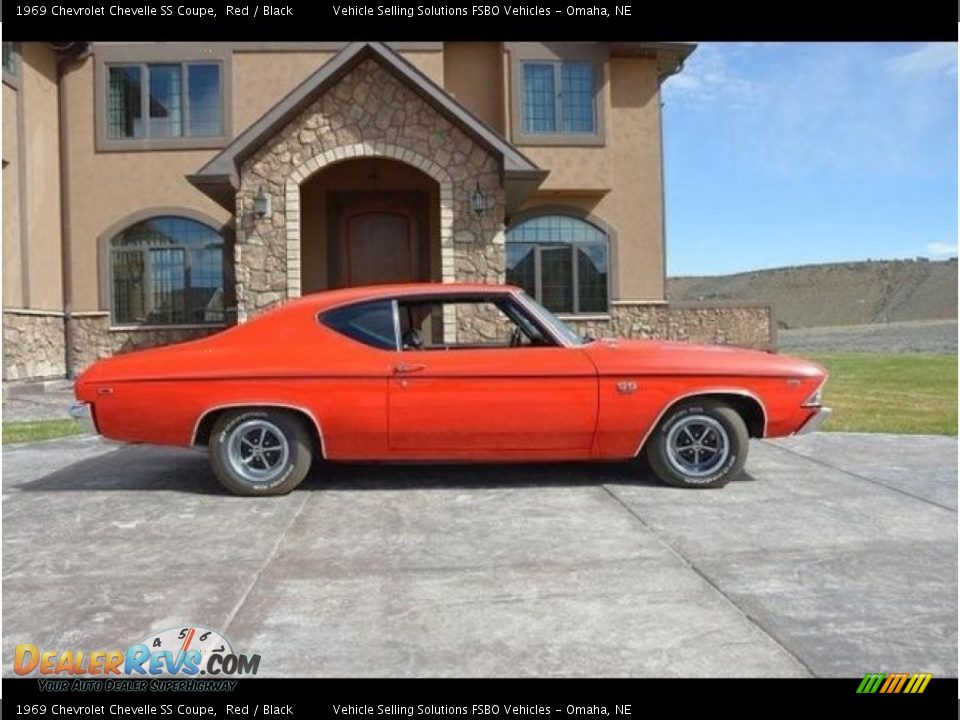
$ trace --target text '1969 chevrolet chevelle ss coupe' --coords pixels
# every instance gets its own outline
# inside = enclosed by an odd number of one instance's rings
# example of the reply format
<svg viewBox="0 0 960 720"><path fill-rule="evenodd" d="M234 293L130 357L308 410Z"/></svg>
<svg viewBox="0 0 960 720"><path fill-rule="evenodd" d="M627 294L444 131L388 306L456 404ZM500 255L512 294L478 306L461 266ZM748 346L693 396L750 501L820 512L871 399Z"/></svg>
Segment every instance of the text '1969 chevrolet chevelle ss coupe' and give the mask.
<svg viewBox="0 0 960 720"><path fill-rule="evenodd" d="M96 362L77 379L75 417L88 415L99 433L112 440L179 446L207 446L215 475L230 491L251 496L288 493L304 479L315 457L330 461L414 461L481 462L627 460L644 453L657 476L673 486L718 488L742 473L750 439L785 436L814 430L830 412L820 404L826 374L822 368L804 360L763 352L671 342L582 338L517 287L455 284L413 284L360 287L323 292L294 300L232 328L200 340L117 356Z"/></svg>

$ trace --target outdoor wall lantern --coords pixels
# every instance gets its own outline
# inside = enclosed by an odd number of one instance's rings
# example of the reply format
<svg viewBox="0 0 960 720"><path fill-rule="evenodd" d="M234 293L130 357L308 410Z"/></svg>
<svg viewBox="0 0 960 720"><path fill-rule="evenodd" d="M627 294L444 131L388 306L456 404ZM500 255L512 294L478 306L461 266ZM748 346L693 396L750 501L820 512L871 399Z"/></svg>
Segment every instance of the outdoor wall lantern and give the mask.
<svg viewBox="0 0 960 720"><path fill-rule="evenodd" d="M259 219L271 214L271 197L265 193L261 185L254 199L254 204L253 213Z"/></svg>
<svg viewBox="0 0 960 720"><path fill-rule="evenodd" d="M487 212L490 208L490 198L480 189L479 180L477 180L475 189L470 193L470 205L474 213L478 216L480 216Z"/></svg>

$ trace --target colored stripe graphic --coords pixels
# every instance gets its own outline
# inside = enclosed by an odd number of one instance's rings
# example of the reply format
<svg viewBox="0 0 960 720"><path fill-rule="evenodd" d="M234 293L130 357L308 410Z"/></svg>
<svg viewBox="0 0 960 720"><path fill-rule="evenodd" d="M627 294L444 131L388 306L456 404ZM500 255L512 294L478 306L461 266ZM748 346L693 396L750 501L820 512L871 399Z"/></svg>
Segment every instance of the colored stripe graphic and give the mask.
<svg viewBox="0 0 960 720"><path fill-rule="evenodd" d="M864 677L856 692L858 693L869 694L876 693L885 677L885 674L881 673L867 673Z"/></svg>
<svg viewBox="0 0 960 720"><path fill-rule="evenodd" d="M879 692L882 694L890 694L899 693L901 689L908 677L908 673L893 673L888 675Z"/></svg>
<svg viewBox="0 0 960 720"><path fill-rule="evenodd" d="M888 675L884 673L866 673L856 692L862 694L892 694L907 693L918 694L923 693L933 676L931 673L893 673Z"/></svg>
<svg viewBox="0 0 960 720"><path fill-rule="evenodd" d="M923 693L932 678L932 673L914 673L911 677L904 690L905 693Z"/></svg>

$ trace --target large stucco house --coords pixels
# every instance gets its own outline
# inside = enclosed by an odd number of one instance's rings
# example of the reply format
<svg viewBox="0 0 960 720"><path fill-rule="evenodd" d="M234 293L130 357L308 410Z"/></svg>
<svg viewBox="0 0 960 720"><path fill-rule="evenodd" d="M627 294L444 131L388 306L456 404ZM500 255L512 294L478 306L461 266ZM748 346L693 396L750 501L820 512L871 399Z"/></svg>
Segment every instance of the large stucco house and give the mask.
<svg viewBox="0 0 960 720"><path fill-rule="evenodd" d="M673 306L666 304L661 87L695 47L680 43L170 43L3 43L3 304L4 380L74 375L99 356L208 334L300 294L346 285L411 280L513 282L587 333L684 338L762 346L771 342L766 308Z"/></svg>

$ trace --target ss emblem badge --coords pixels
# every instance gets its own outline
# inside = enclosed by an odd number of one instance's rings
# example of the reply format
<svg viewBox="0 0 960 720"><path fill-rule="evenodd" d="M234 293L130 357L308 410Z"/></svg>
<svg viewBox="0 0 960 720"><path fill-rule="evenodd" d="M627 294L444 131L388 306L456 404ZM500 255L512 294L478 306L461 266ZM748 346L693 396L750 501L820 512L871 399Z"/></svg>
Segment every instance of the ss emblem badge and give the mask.
<svg viewBox="0 0 960 720"><path fill-rule="evenodd" d="M616 383L616 387L617 391L621 394L630 394L636 392L638 386L636 382L627 380L621 380Z"/></svg>

